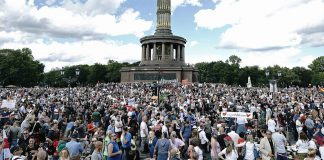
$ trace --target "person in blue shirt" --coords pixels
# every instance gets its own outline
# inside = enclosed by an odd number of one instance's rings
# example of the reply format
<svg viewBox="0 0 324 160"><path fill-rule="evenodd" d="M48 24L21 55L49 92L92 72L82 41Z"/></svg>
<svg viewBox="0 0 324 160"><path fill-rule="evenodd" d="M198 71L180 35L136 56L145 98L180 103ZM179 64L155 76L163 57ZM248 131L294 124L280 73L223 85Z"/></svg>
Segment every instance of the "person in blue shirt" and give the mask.
<svg viewBox="0 0 324 160"><path fill-rule="evenodd" d="M112 133L110 136L110 143L108 145L108 155L109 159L107 160L120 160L121 158L122 151L120 150L117 142L116 141L117 138L115 133Z"/></svg>
<svg viewBox="0 0 324 160"><path fill-rule="evenodd" d="M123 153L122 160L128 160L129 158L129 153L131 149L131 143L132 135L129 133L128 128L126 125L123 129L122 138L121 140L122 144Z"/></svg>
<svg viewBox="0 0 324 160"><path fill-rule="evenodd" d="M115 133L114 127L115 129L114 123L115 125L114 120L111 120L111 122L106 131L106 132L111 131L113 133Z"/></svg>
<svg viewBox="0 0 324 160"><path fill-rule="evenodd" d="M150 158L154 158L154 152L155 146L160 136L159 135L161 134L160 131L158 131L155 133L154 131L150 131L149 134L149 146Z"/></svg>
<svg viewBox="0 0 324 160"><path fill-rule="evenodd" d="M71 139L71 141L66 144L66 148L67 148L70 154L70 158L73 159L77 159L81 158L81 155L84 149L83 148L81 144L82 143L80 143L76 141L77 135L78 134L72 134Z"/></svg>
<svg viewBox="0 0 324 160"><path fill-rule="evenodd" d="M192 126L190 124L190 120L186 120L186 122L182 128L180 134L181 137L183 141L185 141L186 144L189 145L189 139L191 134L192 128Z"/></svg>

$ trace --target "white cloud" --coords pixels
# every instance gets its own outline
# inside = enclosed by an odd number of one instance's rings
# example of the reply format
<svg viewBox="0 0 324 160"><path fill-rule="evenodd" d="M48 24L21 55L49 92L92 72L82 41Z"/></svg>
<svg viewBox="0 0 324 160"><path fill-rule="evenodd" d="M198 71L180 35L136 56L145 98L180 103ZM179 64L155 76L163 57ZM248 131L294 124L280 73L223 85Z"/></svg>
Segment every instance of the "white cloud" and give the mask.
<svg viewBox="0 0 324 160"><path fill-rule="evenodd" d="M66 66L66 65L89 64L99 63L106 64L109 59L120 61L131 61L140 60L141 47L137 44L131 43L124 44L126 43L111 41L100 41L94 40L90 41L68 42L63 43L55 42L47 43L42 40L38 40L34 42L27 45L22 43L6 43L0 47L3 48L20 48L29 47L33 52L34 59L41 60L46 66L45 70L48 71L53 68Z"/></svg>
<svg viewBox="0 0 324 160"><path fill-rule="evenodd" d="M147 21L140 18L140 13L132 9L127 9L120 15L116 15L102 12L98 12L95 14L85 14L81 11L77 12L66 7L66 3L62 6L43 6L37 9L37 6L31 5L31 1L26 2L25 0L4 0L0 2L0 30L8 32L17 31L32 34L37 37L49 37L72 38L81 39L85 38L100 39L106 36L133 35L140 37L141 36L152 27L152 21ZM96 4L99 6L115 5L115 10L123 0L111 0ZM94 4L93 0L89 0L84 4L73 4L77 6L82 5L86 6L89 3ZM70 0L65 1L72 3Z"/></svg>
<svg viewBox="0 0 324 160"><path fill-rule="evenodd" d="M310 33L324 33L324 5L324 0L313 0L311 1L305 0L235 0L223 0L216 4L214 9L204 9L195 14L195 21L197 27L211 29L211 30L220 28L227 27L225 32L221 36L220 42L217 46L224 48L235 48L251 50L260 50L277 49L289 47L297 47L305 42L312 43L319 40L317 39L308 38ZM315 45L324 45L322 42Z"/></svg>
<svg viewBox="0 0 324 160"><path fill-rule="evenodd" d="M79 1L81 0L64 0L62 3L64 8L71 10L77 13L85 13L89 15L105 14L108 13L110 14L115 12L120 6L120 5L126 1L127 0L87 0L84 2ZM54 1L56 0L51 0Z"/></svg>
<svg viewBox="0 0 324 160"><path fill-rule="evenodd" d="M37 6L33 0L0 0L0 48L5 48L18 49L26 47L30 48L33 52L35 59L39 60L46 65L45 71L48 71L53 68L69 65L101 63L106 63L110 59L121 61L135 61L140 59L141 47L136 43L126 43L119 41L110 40L109 36L116 36L133 35L139 37L143 36L145 31L151 30L152 25L152 21L147 21L141 18L139 12L129 8L124 9L117 15L115 12L125 0L89 0L84 3L79 3L79 0L65 0L60 5L58 0L46 0L41 6Z"/></svg>
<svg viewBox="0 0 324 160"><path fill-rule="evenodd" d="M189 47L196 47L194 46L198 45L199 42L197 41L192 41L189 43Z"/></svg>
<svg viewBox="0 0 324 160"><path fill-rule="evenodd" d="M45 3L46 5L50 6L56 3L56 0L46 0ZM32 2L29 3L34 4L33 0Z"/></svg>
<svg viewBox="0 0 324 160"><path fill-rule="evenodd" d="M303 52L301 48L289 47L291 48L277 49L279 50L257 51L240 51L242 50L231 51L231 54L227 53L223 50L218 49L214 51L214 53L206 55L207 54L192 54L186 57L188 63L208 62L215 61L220 61L220 60L224 62L228 59L230 55L236 55L242 59L241 65L242 67L247 66L252 66L256 65L262 68L277 65L292 68L298 66L307 67L316 57Z"/></svg>
<svg viewBox="0 0 324 160"><path fill-rule="evenodd" d="M202 5L201 1L203 0L171 0L171 8L172 12L177 8L181 6L185 6L187 5L201 7Z"/></svg>

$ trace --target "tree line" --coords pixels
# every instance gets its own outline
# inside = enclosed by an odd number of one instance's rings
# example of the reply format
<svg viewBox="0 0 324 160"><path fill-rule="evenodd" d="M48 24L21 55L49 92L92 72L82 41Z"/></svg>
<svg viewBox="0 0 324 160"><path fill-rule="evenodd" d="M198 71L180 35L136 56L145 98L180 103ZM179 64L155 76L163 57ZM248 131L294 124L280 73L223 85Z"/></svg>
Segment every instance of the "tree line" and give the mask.
<svg viewBox="0 0 324 160"><path fill-rule="evenodd" d="M107 64L79 65L64 67L64 75L61 74L61 68L57 68L45 73L44 70L45 65L33 58L31 49L26 48L21 49L0 49L0 85L6 86L9 85L23 86L27 87L39 85L45 85L57 87L67 86L67 83L62 80L65 78L77 78L77 80L70 85L94 85L99 82L101 83L112 82L120 82L120 77L121 75L119 71L122 67L127 67L138 66L140 62L129 63L125 62L121 63L110 59ZM267 84L269 80L276 79L279 86L284 87L293 85L298 86L319 85L324 83L324 56L316 58L307 68L303 67L295 67L291 69L286 67L282 67L277 65L264 68L260 68L259 66L248 66L242 67L240 66L241 60L238 56L232 55L226 61L203 62L195 64L195 66L199 71L199 82L224 83L231 85L236 85L245 86L250 75L253 86L262 86ZM75 70L79 69L80 73L77 77ZM264 73L269 72L268 76ZM282 73L279 77L278 73Z"/></svg>

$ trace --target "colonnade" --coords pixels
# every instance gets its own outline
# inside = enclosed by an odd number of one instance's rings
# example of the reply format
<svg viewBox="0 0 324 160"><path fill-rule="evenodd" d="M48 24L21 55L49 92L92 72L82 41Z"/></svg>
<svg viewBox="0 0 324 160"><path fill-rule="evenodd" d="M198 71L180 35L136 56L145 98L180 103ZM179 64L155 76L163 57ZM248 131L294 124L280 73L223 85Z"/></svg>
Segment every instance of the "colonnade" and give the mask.
<svg viewBox="0 0 324 160"><path fill-rule="evenodd" d="M165 61L169 60L178 61L184 61L185 59L185 46L181 44L165 43L148 43L142 45L142 61ZM167 49L170 49L170 51L167 51ZM170 53L170 55L166 54L169 53Z"/></svg>

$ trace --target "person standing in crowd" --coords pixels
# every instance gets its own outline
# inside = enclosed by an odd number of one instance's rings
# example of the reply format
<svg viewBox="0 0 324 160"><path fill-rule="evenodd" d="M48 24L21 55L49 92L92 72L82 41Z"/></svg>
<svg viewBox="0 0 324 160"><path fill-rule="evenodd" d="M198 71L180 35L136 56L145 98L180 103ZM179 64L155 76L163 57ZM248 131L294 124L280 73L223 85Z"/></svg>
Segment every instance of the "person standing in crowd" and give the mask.
<svg viewBox="0 0 324 160"><path fill-rule="evenodd" d="M122 145L123 153L122 159L124 160L128 160L129 159L129 155L131 148L131 144L132 136L130 132L129 134L129 130L128 127L124 126L126 127L123 127L123 132L121 138L122 136L121 141Z"/></svg>
<svg viewBox="0 0 324 160"><path fill-rule="evenodd" d="M98 109L95 109L93 113L92 114L92 119L94 123L95 126L98 127L99 127L99 124L101 119L101 115L98 111Z"/></svg>
<svg viewBox="0 0 324 160"><path fill-rule="evenodd" d="M243 153L244 151L243 158L245 160L254 160L258 158L259 157L255 157L256 155L254 154L258 151L255 150L258 150L253 140L253 136L252 135L248 135L246 139L246 142L241 143L243 144L239 144L241 148L242 146L243 148Z"/></svg>
<svg viewBox="0 0 324 160"><path fill-rule="evenodd" d="M239 137L240 138L238 133L235 132L235 127L233 126L230 128L231 130L227 135L231 137L231 138L234 143L234 147L237 146L238 142Z"/></svg>
<svg viewBox="0 0 324 160"><path fill-rule="evenodd" d="M276 160L288 160L288 157L286 149L287 141L285 136L281 133L277 131L272 134L272 139L274 143L276 154Z"/></svg>
<svg viewBox="0 0 324 160"><path fill-rule="evenodd" d="M116 119L115 124L115 128L114 130L117 137L117 140L115 140L119 143L120 147L122 142L121 143L120 139L122 132L123 127L123 123L121 119L121 116L117 116Z"/></svg>
<svg viewBox="0 0 324 160"><path fill-rule="evenodd" d="M312 118L312 115L308 115L307 119L305 121L305 125L307 129L307 135L310 140L312 138L314 134L315 124Z"/></svg>
<svg viewBox="0 0 324 160"><path fill-rule="evenodd" d="M218 141L217 140L217 134L215 133L213 133L211 139L211 160L217 160L218 158L218 153L220 153L221 149L221 147Z"/></svg>
<svg viewBox="0 0 324 160"><path fill-rule="evenodd" d="M29 145L25 148L25 152L24 154L27 158L28 160L32 160L33 158L33 156L35 156L37 152L38 148L37 144L36 146L35 144L35 140L34 138L30 138L29 141Z"/></svg>
<svg viewBox="0 0 324 160"><path fill-rule="evenodd" d="M229 143L229 145L218 154L219 158L223 160L233 160L237 160L238 158L238 154L236 149L235 148L233 143ZM225 155L225 159L223 157L223 155Z"/></svg>
<svg viewBox="0 0 324 160"><path fill-rule="evenodd" d="M15 146L11 148L10 151L11 152L13 156L12 156L11 160L23 160L27 159L23 156L22 155L23 150L22 149L20 146Z"/></svg>
<svg viewBox="0 0 324 160"><path fill-rule="evenodd" d="M109 130L106 134L105 139L104 137L103 148L103 152L104 160L107 160L108 158L108 146L110 142L110 138L112 133L113 132Z"/></svg>
<svg viewBox="0 0 324 160"><path fill-rule="evenodd" d="M79 142L76 141L77 137L77 134L73 133L75 134L72 134L70 142L69 141L66 145L67 150L68 149L70 156L71 160L79 160L81 158L81 154L82 154L84 150L82 146Z"/></svg>
<svg viewBox="0 0 324 160"><path fill-rule="evenodd" d="M19 145L23 150L25 153L25 148L29 145L30 135L28 131L26 130L25 130L21 133L23 133L19 139L18 142Z"/></svg>
<svg viewBox="0 0 324 160"><path fill-rule="evenodd" d="M171 144L169 139L168 138L168 134L165 132L162 133L162 138L158 140L155 146L155 148L154 152L155 152L154 156L157 155L156 158L158 160L164 160L168 158L169 152L171 149Z"/></svg>
<svg viewBox="0 0 324 160"><path fill-rule="evenodd" d="M110 125L108 127L106 132L110 131L111 133L115 133L115 121L113 120L111 120Z"/></svg>
<svg viewBox="0 0 324 160"><path fill-rule="evenodd" d="M35 159L38 160L47 160L48 158L48 156L46 150L45 151L44 147L42 143L38 149L37 154L34 156L37 156L32 158L35 160Z"/></svg>
<svg viewBox="0 0 324 160"><path fill-rule="evenodd" d="M272 132L275 132L276 126L277 125L274 119L274 116L270 116L272 117L268 120L267 124L268 126L268 130Z"/></svg>
<svg viewBox="0 0 324 160"><path fill-rule="evenodd" d="M109 156L108 160L121 160L122 150L120 150L117 142L116 141L117 138L115 133L112 133L110 137L110 141L108 145L108 158Z"/></svg>
<svg viewBox="0 0 324 160"><path fill-rule="evenodd" d="M181 151L184 147L185 145L185 144L181 139L177 138L177 134L176 131L172 131L170 135L170 137L172 148L176 148Z"/></svg>
<svg viewBox="0 0 324 160"><path fill-rule="evenodd" d="M184 125L183 125L181 130L180 135L182 139L186 144L187 145L189 145L189 140L192 130L192 128L190 124L190 120L186 120Z"/></svg>
<svg viewBox="0 0 324 160"><path fill-rule="evenodd" d="M200 144L201 148L204 152L207 152L207 145L209 144L209 140L207 139L206 134L204 130L205 129L204 124L205 126L205 121L201 121L200 124L198 131L198 136L200 140Z"/></svg>
<svg viewBox="0 0 324 160"><path fill-rule="evenodd" d="M154 150L157 142L159 138L157 134L153 131L150 131L149 134L149 148L150 158L153 158L154 156Z"/></svg>
<svg viewBox="0 0 324 160"><path fill-rule="evenodd" d="M144 153L148 153L147 152L145 149L147 144L148 131L147 122L147 118L146 116L142 117L142 121L140 127L141 144L141 146L140 151Z"/></svg>
<svg viewBox="0 0 324 160"><path fill-rule="evenodd" d="M241 132L245 133L246 131L246 126L245 125L247 121L246 118L242 117L238 117L236 121L237 125L236 133L240 134Z"/></svg>
<svg viewBox="0 0 324 160"><path fill-rule="evenodd" d="M310 144L306 134L303 132L301 133L300 133L298 141L296 142L297 154L298 158L301 160L306 158L308 153L309 148L309 144Z"/></svg>
<svg viewBox="0 0 324 160"><path fill-rule="evenodd" d="M223 127L219 127L218 131L217 142L219 143L221 151L222 150L226 148L225 139L226 135L225 131Z"/></svg>
<svg viewBox="0 0 324 160"><path fill-rule="evenodd" d="M260 149L262 160L273 160L275 157L275 149L274 145L275 145L272 139L272 132L270 131L266 131L264 138L261 139L259 147Z"/></svg>
<svg viewBox="0 0 324 160"><path fill-rule="evenodd" d="M102 142L98 141L97 140L94 144L95 148L91 156L91 160L103 160L102 150L103 144Z"/></svg>
<svg viewBox="0 0 324 160"><path fill-rule="evenodd" d="M181 160L180 157L180 151L176 148L172 148L170 152L170 156L169 160Z"/></svg>
<svg viewBox="0 0 324 160"><path fill-rule="evenodd" d="M9 133L10 145L11 147L19 145L18 144L18 140L21 135L21 130L19 126L19 122L17 121L16 120L13 124L13 126L10 126L9 129Z"/></svg>
<svg viewBox="0 0 324 160"><path fill-rule="evenodd" d="M59 154L60 155L59 158L60 156L59 160L70 160L70 156L69 152L67 148L64 148L64 150L63 148Z"/></svg>

